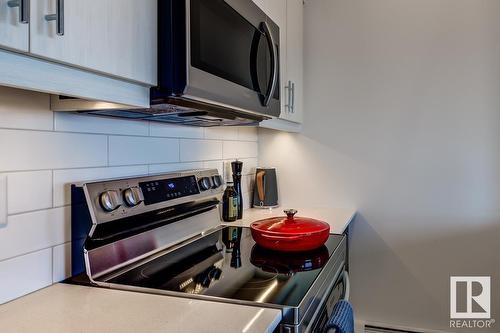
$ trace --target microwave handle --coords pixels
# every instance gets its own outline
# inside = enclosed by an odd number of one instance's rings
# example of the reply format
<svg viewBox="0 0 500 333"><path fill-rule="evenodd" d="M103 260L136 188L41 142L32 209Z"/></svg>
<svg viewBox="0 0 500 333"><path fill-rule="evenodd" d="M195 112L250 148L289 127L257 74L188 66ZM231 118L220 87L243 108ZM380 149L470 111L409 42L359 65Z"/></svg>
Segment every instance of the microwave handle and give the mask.
<svg viewBox="0 0 500 333"><path fill-rule="evenodd" d="M264 106L268 106L271 99L275 90L278 78L278 56L274 41L268 25L266 22L262 22L261 25L264 33L266 37L267 41L271 48L271 75L267 91L263 102Z"/></svg>

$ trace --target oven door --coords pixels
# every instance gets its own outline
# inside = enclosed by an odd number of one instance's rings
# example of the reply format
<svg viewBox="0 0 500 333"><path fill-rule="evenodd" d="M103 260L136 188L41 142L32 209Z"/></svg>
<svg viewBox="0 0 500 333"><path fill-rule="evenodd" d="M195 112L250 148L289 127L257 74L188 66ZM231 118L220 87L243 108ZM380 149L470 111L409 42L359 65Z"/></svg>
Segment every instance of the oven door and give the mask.
<svg viewBox="0 0 500 333"><path fill-rule="evenodd" d="M213 103L237 109L259 113L272 116L279 116L280 111L279 80L279 27L273 22L250 0L186 0L187 26L187 84L183 97L204 102Z"/></svg>

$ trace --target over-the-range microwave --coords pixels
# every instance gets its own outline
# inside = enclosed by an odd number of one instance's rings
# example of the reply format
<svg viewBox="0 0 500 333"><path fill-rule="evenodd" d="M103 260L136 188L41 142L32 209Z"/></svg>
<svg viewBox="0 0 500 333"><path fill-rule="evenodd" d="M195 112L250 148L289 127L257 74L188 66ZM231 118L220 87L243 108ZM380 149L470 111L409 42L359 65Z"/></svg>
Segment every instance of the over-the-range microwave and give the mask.
<svg viewBox="0 0 500 333"><path fill-rule="evenodd" d="M94 103L63 96L55 96L51 99L52 109L56 111L72 111L95 115L124 118L140 119L197 126L242 125L254 124L280 114L280 98L279 27L251 0L158 0L158 86L150 89L150 108L134 109L108 103Z"/></svg>

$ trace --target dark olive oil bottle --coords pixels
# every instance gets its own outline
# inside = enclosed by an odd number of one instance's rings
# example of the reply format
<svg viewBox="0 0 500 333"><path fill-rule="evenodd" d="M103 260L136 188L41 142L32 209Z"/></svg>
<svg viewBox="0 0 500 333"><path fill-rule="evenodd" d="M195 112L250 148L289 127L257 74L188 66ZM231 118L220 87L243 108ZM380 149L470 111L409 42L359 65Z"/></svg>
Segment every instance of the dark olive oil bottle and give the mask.
<svg viewBox="0 0 500 333"><path fill-rule="evenodd" d="M237 196L238 204L238 208L237 219L242 219L243 213L243 200L241 184L242 170L243 166L243 162L237 160L232 162L231 163L232 175L235 191Z"/></svg>
<svg viewBox="0 0 500 333"><path fill-rule="evenodd" d="M238 196L236 192L232 182L228 182L225 191L223 195L223 220L227 222L232 222L237 220L238 214Z"/></svg>

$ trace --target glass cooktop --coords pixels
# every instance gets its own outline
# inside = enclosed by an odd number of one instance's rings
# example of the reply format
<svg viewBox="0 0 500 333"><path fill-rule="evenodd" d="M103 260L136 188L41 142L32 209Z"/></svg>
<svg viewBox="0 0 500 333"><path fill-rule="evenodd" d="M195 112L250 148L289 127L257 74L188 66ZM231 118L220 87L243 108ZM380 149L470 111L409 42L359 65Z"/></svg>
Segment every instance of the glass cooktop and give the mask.
<svg viewBox="0 0 500 333"><path fill-rule="evenodd" d="M184 293L218 297L228 299L293 306L297 307L341 241L343 236L331 235L323 247L313 251L296 253L283 253L266 250L256 245L251 235L250 228L233 227L229 226L221 230L208 235L125 273L106 281L112 283Z"/></svg>

